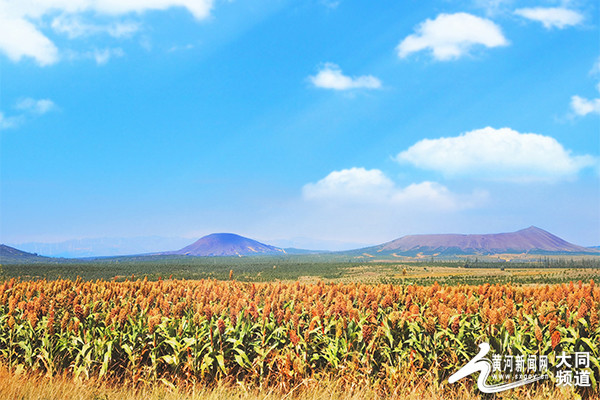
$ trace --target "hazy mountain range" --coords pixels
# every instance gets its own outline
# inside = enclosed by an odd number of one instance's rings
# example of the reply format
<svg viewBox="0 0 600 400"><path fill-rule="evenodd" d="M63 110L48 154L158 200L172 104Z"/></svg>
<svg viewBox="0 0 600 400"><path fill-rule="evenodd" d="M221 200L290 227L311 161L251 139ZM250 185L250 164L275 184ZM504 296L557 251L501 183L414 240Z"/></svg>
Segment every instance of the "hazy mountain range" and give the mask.
<svg viewBox="0 0 600 400"><path fill-rule="evenodd" d="M108 238L93 238L77 239L51 243L37 242L15 243L7 243L7 245L30 253L42 254L51 257L82 258L89 257L112 256L166 252L173 249L180 249L190 244L193 239L181 237L144 236L125 238L114 237ZM325 252L332 249L352 249L364 247L364 244L329 240L318 240L302 237L297 238L272 240L269 245L288 250L293 253L314 252Z"/></svg>
<svg viewBox="0 0 600 400"><path fill-rule="evenodd" d="M35 253L53 257L61 257L76 258L100 256L112 256L151 253L168 249L173 249L180 248L189 244L191 240L189 238L175 237L146 236L142 237L122 238L94 238L78 239L52 243L31 242L27 243L15 243L9 245L30 253Z"/></svg>
<svg viewBox="0 0 600 400"><path fill-rule="evenodd" d="M492 234L442 234L420 235L408 235L380 245L361 250L365 252L382 253L392 253L409 256L418 254L431 255L473 254L530 253L538 254L551 253L594 253L596 249L579 246L568 242L542 229L533 226L515 232Z"/></svg>
<svg viewBox="0 0 600 400"><path fill-rule="evenodd" d="M334 253L339 254L375 256L420 256L424 255L439 256L468 255L519 254L581 254L600 255L600 249L592 247L583 247L568 242L542 229L533 226L512 233L482 234L449 234L409 235L379 245ZM152 251L145 252L147 256L159 255L210 256L243 256L324 253L319 251L289 248L281 248L231 233L215 233L202 238L177 250L157 252L156 248ZM2 244L0 252L3 261L19 259L25 260L40 257ZM124 247L109 247L119 250L118 255L127 255ZM129 254L140 254L140 252L130 252ZM162 245L162 241L156 240ZM115 254L103 254L109 256Z"/></svg>
<svg viewBox="0 0 600 400"><path fill-rule="evenodd" d="M51 258L45 257L30 253L22 251L6 245L0 244L0 263L33 262L41 262L51 260Z"/></svg>

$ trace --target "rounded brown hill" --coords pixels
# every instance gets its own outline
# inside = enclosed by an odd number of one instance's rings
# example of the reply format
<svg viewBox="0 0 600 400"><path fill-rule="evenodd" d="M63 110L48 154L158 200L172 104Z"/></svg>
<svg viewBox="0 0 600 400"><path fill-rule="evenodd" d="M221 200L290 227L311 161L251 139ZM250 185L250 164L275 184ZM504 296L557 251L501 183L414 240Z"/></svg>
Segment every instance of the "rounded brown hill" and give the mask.
<svg viewBox="0 0 600 400"><path fill-rule="evenodd" d="M441 252L452 250L468 253L495 254L504 253L522 253L539 252L560 253L564 252L573 253L585 253L594 252L594 250L570 243L542 229L532 226L525 229L509 233L487 234L443 234L421 235L409 235L378 246L377 252L399 252L418 251L426 253L431 252Z"/></svg>
<svg viewBox="0 0 600 400"><path fill-rule="evenodd" d="M283 249L258 242L258 241L234 234L230 233L215 233L203 237L192 244L170 254L175 254L195 256L230 256L265 255L282 254L286 252Z"/></svg>

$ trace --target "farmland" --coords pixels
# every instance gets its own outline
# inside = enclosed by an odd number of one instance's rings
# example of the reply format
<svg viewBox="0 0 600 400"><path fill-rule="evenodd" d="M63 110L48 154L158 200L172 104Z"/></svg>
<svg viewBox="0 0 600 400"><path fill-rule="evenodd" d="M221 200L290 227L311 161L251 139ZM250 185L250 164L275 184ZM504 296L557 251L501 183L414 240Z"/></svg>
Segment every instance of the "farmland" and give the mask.
<svg viewBox="0 0 600 400"><path fill-rule="evenodd" d="M99 279L120 280L134 276L154 280L171 277L175 279L209 279L228 280L232 270L237 281L248 282L297 281L315 283L319 281L341 283L357 282L375 284L431 285L437 282L444 285L479 285L487 283L540 284L567 283L571 281L600 280L600 256L555 256L551 258L526 257L516 262L500 261L496 258L473 257L448 260L431 259L421 260L407 257L401 260L390 258L369 259L328 254L295 256L207 257L163 256L119 257L90 259L53 259L49 261L29 263L5 263L0 266L0 277L6 279L12 278L53 280L59 278L93 280Z"/></svg>
<svg viewBox="0 0 600 400"><path fill-rule="evenodd" d="M589 353L589 386L566 387L567 396L597 396L600 375L599 352L600 332L600 290L593 280L540 285L527 281L538 275L522 268L509 271L513 283L483 284L441 284L428 281L457 275L470 268L413 265L393 266L381 262L379 273L385 268L398 268L398 282L380 283L386 276L374 276L359 263L351 266L329 265L329 273L337 268L344 272L332 277L318 275L274 282L241 282L236 277L244 272L230 269L222 280L144 279L133 277L91 281L79 279L33 280L6 279L0 286L0 356L9 373L26 372L34 376L52 376L78 382L112 382L114 387L135 388L161 387L168 391L204 388L240 388L283 396L320 389L316 382L333 382L334 393L352 394L358 386L375 396L401 398L433 390L441 396L477 395L471 377L449 386L448 377L478 353L477 343L489 342L494 354L547 356L551 367L557 363L556 354L580 352ZM553 268L537 270L558 280L597 274L594 268ZM529 386L529 394L556 391L555 376L548 381ZM507 271L482 268L475 270L486 281L500 280ZM285 276L285 265L267 270ZM412 283L423 279L426 285Z"/></svg>

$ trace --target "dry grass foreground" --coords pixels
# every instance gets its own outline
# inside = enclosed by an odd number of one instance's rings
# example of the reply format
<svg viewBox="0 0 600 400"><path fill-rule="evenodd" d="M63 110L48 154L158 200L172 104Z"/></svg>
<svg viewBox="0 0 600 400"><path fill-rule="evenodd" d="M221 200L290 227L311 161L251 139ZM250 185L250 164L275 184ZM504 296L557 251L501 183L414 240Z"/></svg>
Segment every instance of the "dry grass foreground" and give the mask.
<svg viewBox="0 0 600 400"><path fill-rule="evenodd" d="M399 386L394 394L382 396L367 385L354 385L348 388L342 388L339 383L332 380L317 381L313 379L306 380L287 393L281 393L271 389L262 390L258 389L251 390L241 386L215 385L211 388L204 386L196 386L184 389L159 385L143 387L137 389L126 385L113 385L102 380L93 380L83 381L61 376L47 377L13 373L3 366L0 369L0 400L7 400L289 400L334 400L338 399L357 400L403 399L410 400L439 400L516 399L533 400L552 399L577 400L582 398L571 390L558 388L553 385L538 386L534 388L519 388L492 396L487 396L474 393L473 387L457 384L454 389L444 388L424 377L407 378L405 385ZM591 395L590 400L600 399L600 396Z"/></svg>

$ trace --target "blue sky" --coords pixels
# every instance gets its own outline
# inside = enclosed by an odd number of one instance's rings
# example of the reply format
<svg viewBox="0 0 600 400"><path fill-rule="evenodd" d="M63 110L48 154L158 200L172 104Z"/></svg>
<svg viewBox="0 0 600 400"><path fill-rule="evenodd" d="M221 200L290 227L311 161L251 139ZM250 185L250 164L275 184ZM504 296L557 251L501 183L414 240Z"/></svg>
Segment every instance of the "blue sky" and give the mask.
<svg viewBox="0 0 600 400"><path fill-rule="evenodd" d="M579 245L600 245L600 43L598 3L591 1L523 1L499 0L398 2L201 0L112 1L108 0L0 0L0 92L1 242L13 244L88 238L152 236L196 238L214 232L233 232L281 245L339 248L378 243L413 233L485 233L514 231L534 224Z"/></svg>

